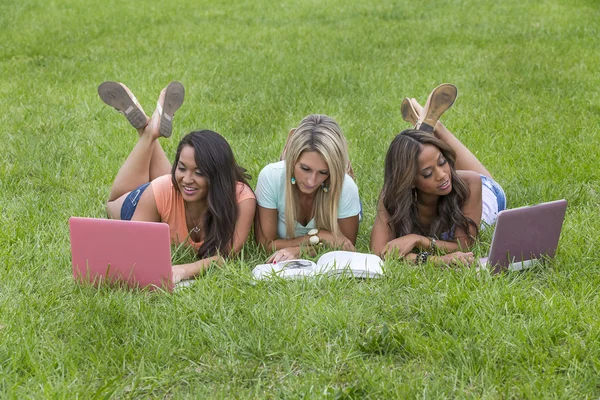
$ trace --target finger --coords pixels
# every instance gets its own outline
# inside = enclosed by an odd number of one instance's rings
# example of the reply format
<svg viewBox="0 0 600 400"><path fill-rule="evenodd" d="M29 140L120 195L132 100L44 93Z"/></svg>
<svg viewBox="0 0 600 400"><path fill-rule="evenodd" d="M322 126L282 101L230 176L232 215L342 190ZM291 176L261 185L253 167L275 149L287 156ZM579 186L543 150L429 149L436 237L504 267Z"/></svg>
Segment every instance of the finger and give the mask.
<svg viewBox="0 0 600 400"><path fill-rule="evenodd" d="M274 253L268 258L266 262L269 263L276 262L274 261L277 254L277 252Z"/></svg>
<svg viewBox="0 0 600 400"><path fill-rule="evenodd" d="M285 258L284 259L284 254L281 252L277 252L273 262L276 263L283 261Z"/></svg>

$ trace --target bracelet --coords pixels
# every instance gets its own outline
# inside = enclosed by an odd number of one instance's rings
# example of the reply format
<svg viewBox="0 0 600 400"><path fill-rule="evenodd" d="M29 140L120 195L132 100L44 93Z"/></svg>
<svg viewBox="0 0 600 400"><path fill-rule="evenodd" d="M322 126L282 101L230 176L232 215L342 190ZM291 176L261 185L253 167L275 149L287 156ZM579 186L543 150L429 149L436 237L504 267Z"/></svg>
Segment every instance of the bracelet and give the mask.
<svg viewBox="0 0 600 400"><path fill-rule="evenodd" d="M430 253L428 252L422 252L416 255L416 263L418 264L422 264L427 263L428 258L430 255Z"/></svg>
<svg viewBox="0 0 600 400"><path fill-rule="evenodd" d="M428 238L430 241L430 246L429 253L433 254L434 253L435 253L437 249L436 240L434 237L428 237Z"/></svg>
<svg viewBox="0 0 600 400"><path fill-rule="evenodd" d="M312 245L316 245L320 243L320 237L316 234L318 234L319 230L315 228L312 229L307 232L307 233L309 237L309 243Z"/></svg>

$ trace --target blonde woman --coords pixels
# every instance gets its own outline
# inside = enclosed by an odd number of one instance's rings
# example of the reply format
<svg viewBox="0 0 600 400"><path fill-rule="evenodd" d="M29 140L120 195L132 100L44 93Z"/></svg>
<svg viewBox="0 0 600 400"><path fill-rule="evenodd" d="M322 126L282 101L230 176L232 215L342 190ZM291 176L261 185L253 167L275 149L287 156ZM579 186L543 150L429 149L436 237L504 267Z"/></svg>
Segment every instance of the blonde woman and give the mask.
<svg viewBox="0 0 600 400"><path fill-rule="evenodd" d="M299 257L302 249L310 250L310 246L322 243L345 250L354 251L361 209L357 186L353 180L346 172L349 162L346 140L338 124L331 118L325 115L313 114L304 118L296 129L290 133L284 154L284 160L267 165L259 174L256 190L258 210L255 220L255 234L257 242L273 252L267 262L278 262Z"/></svg>

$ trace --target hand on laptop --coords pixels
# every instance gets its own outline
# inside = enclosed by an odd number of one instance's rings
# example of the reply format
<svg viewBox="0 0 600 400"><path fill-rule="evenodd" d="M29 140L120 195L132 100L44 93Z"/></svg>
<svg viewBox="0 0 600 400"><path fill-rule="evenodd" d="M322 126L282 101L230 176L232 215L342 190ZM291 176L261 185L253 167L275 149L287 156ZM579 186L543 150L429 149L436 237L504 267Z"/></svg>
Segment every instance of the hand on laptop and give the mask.
<svg viewBox="0 0 600 400"><path fill-rule="evenodd" d="M472 264L475 260L472 252L462 252L459 251L447 254L438 257L438 259L445 264L451 266L468 266Z"/></svg>

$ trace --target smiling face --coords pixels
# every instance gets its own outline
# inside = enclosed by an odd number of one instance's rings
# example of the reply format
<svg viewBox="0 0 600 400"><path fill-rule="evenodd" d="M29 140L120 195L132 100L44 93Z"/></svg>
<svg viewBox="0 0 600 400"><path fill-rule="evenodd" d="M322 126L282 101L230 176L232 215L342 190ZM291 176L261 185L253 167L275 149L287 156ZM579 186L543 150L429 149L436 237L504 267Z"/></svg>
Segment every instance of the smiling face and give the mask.
<svg viewBox="0 0 600 400"><path fill-rule="evenodd" d="M296 180L296 185L301 192L305 194L311 194L321 187L321 185L329 176L329 169L328 165L320 153L313 151L304 151L297 160L294 166L294 171L293 175Z"/></svg>
<svg viewBox="0 0 600 400"><path fill-rule="evenodd" d="M450 166L448 162L440 151L436 146L429 144L424 144L418 159L418 170L415 182L415 188L419 191L426 194L442 196L450 193L452 189L452 183Z"/></svg>
<svg viewBox="0 0 600 400"><path fill-rule="evenodd" d="M195 152L192 146L187 145L182 148L175 172L175 181L177 182L177 186L183 197L184 201L188 202L201 201L206 199L209 187L208 180L202 174L197 167L195 159Z"/></svg>

